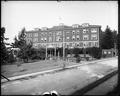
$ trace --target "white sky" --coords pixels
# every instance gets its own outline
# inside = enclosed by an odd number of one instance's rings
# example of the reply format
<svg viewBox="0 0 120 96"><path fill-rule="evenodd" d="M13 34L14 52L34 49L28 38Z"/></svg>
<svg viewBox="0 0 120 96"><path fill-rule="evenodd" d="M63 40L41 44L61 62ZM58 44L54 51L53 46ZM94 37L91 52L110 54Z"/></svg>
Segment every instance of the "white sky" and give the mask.
<svg viewBox="0 0 120 96"><path fill-rule="evenodd" d="M105 29L107 25L113 30L118 30L118 5L117 1L63 1L59 2L55 1L6 1L8 2L2 1L2 9L1 13L2 13L1 17L2 22L0 23L3 25L1 26L6 28L6 32L5 36L9 38L8 42L13 42L13 39L24 26L27 29L25 30L30 30L39 27L39 28L44 27L51 27L57 25L59 25L59 23L63 23L70 26L73 24L77 24L88 23L92 25L100 25L102 26L102 30L106 30Z"/></svg>

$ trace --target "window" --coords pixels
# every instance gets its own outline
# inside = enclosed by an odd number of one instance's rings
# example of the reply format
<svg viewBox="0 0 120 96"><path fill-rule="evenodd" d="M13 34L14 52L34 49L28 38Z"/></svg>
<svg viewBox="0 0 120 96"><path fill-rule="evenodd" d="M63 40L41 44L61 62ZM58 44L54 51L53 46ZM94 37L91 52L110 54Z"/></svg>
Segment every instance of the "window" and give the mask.
<svg viewBox="0 0 120 96"><path fill-rule="evenodd" d="M41 36L44 36L45 35L43 31L41 34Z"/></svg>
<svg viewBox="0 0 120 96"><path fill-rule="evenodd" d="M34 44L33 46L34 48L38 48L38 44Z"/></svg>
<svg viewBox="0 0 120 96"><path fill-rule="evenodd" d="M56 41L61 41L61 40L60 36L57 36L56 39Z"/></svg>
<svg viewBox="0 0 120 96"><path fill-rule="evenodd" d="M73 29L72 34L75 34L75 30L74 31Z"/></svg>
<svg viewBox="0 0 120 96"><path fill-rule="evenodd" d="M96 34L92 34L91 36L91 40L97 40L97 35Z"/></svg>
<svg viewBox="0 0 120 96"><path fill-rule="evenodd" d="M34 33L33 35L34 37L38 37L38 33Z"/></svg>
<svg viewBox="0 0 120 96"><path fill-rule="evenodd" d="M79 47L81 45L78 43L76 43L76 46Z"/></svg>
<svg viewBox="0 0 120 96"><path fill-rule="evenodd" d="M79 24L73 24L72 27L74 28L78 28L79 26Z"/></svg>
<svg viewBox="0 0 120 96"><path fill-rule="evenodd" d="M96 33L97 32L97 28L91 28L91 33Z"/></svg>
<svg viewBox="0 0 120 96"><path fill-rule="evenodd" d="M80 47L83 47L83 43L80 43Z"/></svg>
<svg viewBox="0 0 120 96"><path fill-rule="evenodd" d="M32 40L32 38L27 38L27 42L30 43Z"/></svg>
<svg viewBox="0 0 120 96"><path fill-rule="evenodd" d="M49 32L49 36L52 36L52 32Z"/></svg>
<svg viewBox="0 0 120 96"><path fill-rule="evenodd" d="M88 27L89 25L89 23L84 23L83 22L82 27Z"/></svg>
<svg viewBox="0 0 120 96"><path fill-rule="evenodd" d="M66 43L66 47L69 48L69 43Z"/></svg>
<svg viewBox="0 0 120 96"><path fill-rule="evenodd" d="M67 31L66 34L69 34L69 31Z"/></svg>
<svg viewBox="0 0 120 96"><path fill-rule="evenodd" d="M106 50L105 52L104 50L104 54L107 54Z"/></svg>
<svg viewBox="0 0 120 96"><path fill-rule="evenodd" d="M48 39L45 37L44 40L45 41Z"/></svg>
<svg viewBox="0 0 120 96"><path fill-rule="evenodd" d="M83 35L83 40L88 40L89 39L88 35Z"/></svg>
<svg viewBox="0 0 120 96"><path fill-rule="evenodd" d="M75 35L73 35L72 38L72 40L75 40Z"/></svg>
<svg viewBox="0 0 120 96"><path fill-rule="evenodd" d="M91 47L93 47L95 45L94 42L91 42Z"/></svg>
<svg viewBox="0 0 120 96"><path fill-rule="evenodd" d="M111 54L110 50L108 53L109 54Z"/></svg>
<svg viewBox="0 0 120 96"><path fill-rule="evenodd" d="M60 30L59 32L58 30L57 35L61 35L62 34Z"/></svg>
<svg viewBox="0 0 120 96"><path fill-rule="evenodd" d="M30 33L26 35L28 36L26 37L32 37L32 33Z"/></svg>
<svg viewBox="0 0 120 96"><path fill-rule="evenodd" d="M52 37L49 37L49 42L53 41L52 40Z"/></svg>
<svg viewBox="0 0 120 96"><path fill-rule="evenodd" d="M67 37L67 40L71 39L69 38L71 37Z"/></svg>
<svg viewBox="0 0 120 96"><path fill-rule="evenodd" d="M83 29L83 33L87 33L88 31L88 29Z"/></svg>
<svg viewBox="0 0 120 96"><path fill-rule="evenodd" d="M33 42L38 42L38 38L33 38Z"/></svg>
<svg viewBox="0 0 120 96"><path fill-rule="evenodd" d="M89 42L89 47L91 47L91 42Z"/></svg>
<svg viewBox="0 0 120 96"><path fill-rule="evenodd" d="M77 40L79 40L79 35L76 36Z"/></svg>
<svg viewBox="0 0 120 96"><path fill-rule="evenodd" d="M84 48L89 47L89 42L84 42L83 45Z"/></svg>
<svg viewBox="0 0 120 96"><path fill-rule="evenodd" d="M98 42L95 42L95 47L99 47L99 46Z"/></svg>
<svg viewBox="0 0 120 96"><path fill-rule="evenodd" d="M83 47L86 47L86 43L83 43Z"/></svg>
<svg viewBox="0 0 120 96"><path fill-rule="evenodd" d="M41 41L43 41L43 38L41 38Z"/></svg>
<svg viewBox="0 0 120 96"><path fill-rule="evenodd" d="M72 47L75 47L75 43L72 43Z"/></svg>
<svg viewBox="0 0 120 96"><path fill-rule="evenodd" d="M76 31L78 35L80 31L78 30L76 30Z"/></svg>

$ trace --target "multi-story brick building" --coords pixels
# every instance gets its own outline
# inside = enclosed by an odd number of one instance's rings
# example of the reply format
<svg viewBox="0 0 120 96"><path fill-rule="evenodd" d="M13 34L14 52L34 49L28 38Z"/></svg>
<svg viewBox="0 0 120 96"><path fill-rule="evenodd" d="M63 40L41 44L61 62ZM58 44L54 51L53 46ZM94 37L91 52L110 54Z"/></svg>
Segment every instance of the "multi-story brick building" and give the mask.
<svg viewBox="0 0 120 96"><path fill-rule="evenodd" d="M27 39L26 37L27 42L28 42L32 41L35 48L46 47L60 48L64 45L65 48L72 48L76 47L77 48L92 47L95 46L93 47L98 47L100 46L100 42L101 26L99 25L90 25L87 23L85 23L81 25L75 24L71 26L67 26L62 24L58 26L54 26L51 28L49 28L45 27L41 29L37 29L37 28L34 30L30 31L26 31Z"/></svg>

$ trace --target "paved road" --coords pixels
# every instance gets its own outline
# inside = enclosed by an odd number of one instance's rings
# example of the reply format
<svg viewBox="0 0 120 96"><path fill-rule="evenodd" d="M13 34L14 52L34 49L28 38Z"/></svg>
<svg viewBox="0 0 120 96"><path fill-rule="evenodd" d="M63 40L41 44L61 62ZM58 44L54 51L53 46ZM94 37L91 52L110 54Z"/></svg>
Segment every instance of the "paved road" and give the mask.
<svg viewBox="0 0 120 96"><path fill-rule="evenodd" d="M115 58L110 60L105 61L97 62L90 64L82 66L76 68L70 69L65 70L50 74L47 74L35 76L24 79L8 82L4 84L2 84L2 88L1 90L2 94L6 95L9 94L41 94L46 91L56 90L58 92L63 95L68 95L81 88L82 88L87 85L95 81L104 76L108 73L116 68L117 68L117 58Z"/></svg>

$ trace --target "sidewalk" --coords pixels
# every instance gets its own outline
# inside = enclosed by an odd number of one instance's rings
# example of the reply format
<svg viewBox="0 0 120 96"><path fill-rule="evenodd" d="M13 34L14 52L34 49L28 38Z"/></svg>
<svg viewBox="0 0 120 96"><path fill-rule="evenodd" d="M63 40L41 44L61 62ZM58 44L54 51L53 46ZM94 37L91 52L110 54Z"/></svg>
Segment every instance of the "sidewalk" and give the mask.
<svg viewBox="0 0 120 96"><path fill-rule="evenodd" d="M104 59L92 61L82 61L79 63L70 62L66 62L61 60L56 62L55 61L49 62L51 61L43 61L48 63L46 63L46 67L45 66L40 68L40 66L38 67L37 65L37 68L34 63L31 63L29 65L31 64L32 66L30 67L35 68L36 67L36 69L29 70L21 72L18 72L14 73L11 77L9 74L8 79L10 80L14 80L23 78L36 75L48 73L58 71L63 69L63 61L65 63L66 67L67 68L71 68L80 66L88 64L91 64L96 62L100 62L101 61L110 59L110 60L115 58L106 58L108 59ZM2 79L1 82L6 82L7 80L6 79ZM36 64L40 62L35 62ZM51 63L51 66L47 66L48 65L50 65Z"/></svg>

